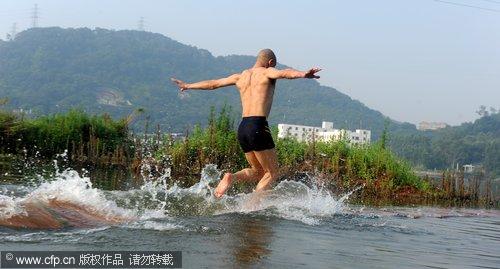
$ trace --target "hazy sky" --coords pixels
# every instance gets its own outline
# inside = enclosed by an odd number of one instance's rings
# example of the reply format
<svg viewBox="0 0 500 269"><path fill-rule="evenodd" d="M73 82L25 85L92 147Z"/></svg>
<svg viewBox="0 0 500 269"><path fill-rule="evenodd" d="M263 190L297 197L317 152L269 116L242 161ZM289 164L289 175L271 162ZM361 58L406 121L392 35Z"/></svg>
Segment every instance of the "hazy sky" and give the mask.
<svg viewBox="0 0 500 269"><path fill-rule="evenodd" d="M454 5L432 0L391 0L297 1L216 1L78 0L0 0L0 33L3 39L16 21L18 30L23 30L30 26L30 15L35 3L39 5L40 13L39 26L84 27L98 27L116 29L136 29L140 17L144 17L146 30L161 33L181 42L210 50L214 55L243 54L254 55L259 49L267 47L274 49L281 63L302 69L317 66L324 68L320 83L335 88L397 120L417 123L424 120L445 122L455 124L476 119L475 111L481 105L500 107L500 1L484 0L447 0L454 3L481 7L489 10Z"/></svg>

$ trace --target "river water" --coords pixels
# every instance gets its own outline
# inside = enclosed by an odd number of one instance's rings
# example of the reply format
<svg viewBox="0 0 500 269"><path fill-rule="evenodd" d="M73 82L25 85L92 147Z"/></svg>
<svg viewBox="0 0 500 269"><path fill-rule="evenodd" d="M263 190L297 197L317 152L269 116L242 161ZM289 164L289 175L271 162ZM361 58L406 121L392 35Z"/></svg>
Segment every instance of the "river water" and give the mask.
<svg viewBox="0 0 500 269"><path fill-rule="evenodd" d="M91 180L70 169L57 173L49 179L37 179L28 184L14 184L5 182L0 185L0 251L17 250L177 250L183 251L183 268L190 268L500 268L500 210L421 207L366 207L348 204L349 193L338 197L315 185L283 180L271 190L261 195L249 194L234 194L217 201L212 196L212 186L220 175L215 166L206 166L198 183L187 189L168 184L168 176L145 180L141 186L121 191L105 191L92 187Z"/></svg>

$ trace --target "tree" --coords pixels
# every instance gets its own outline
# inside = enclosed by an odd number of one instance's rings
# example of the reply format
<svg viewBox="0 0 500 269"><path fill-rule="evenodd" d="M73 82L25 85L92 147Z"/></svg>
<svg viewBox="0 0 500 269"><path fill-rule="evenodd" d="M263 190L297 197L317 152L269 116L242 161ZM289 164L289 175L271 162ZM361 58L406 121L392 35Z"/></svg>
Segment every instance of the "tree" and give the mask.
<svg viewBox="0 0 500 269"><path fill-rule="evenodd" d="M488 112L486 107L485 105L481 105L477 111L476 112L480 117L489 116L489 112Z"/></svg>

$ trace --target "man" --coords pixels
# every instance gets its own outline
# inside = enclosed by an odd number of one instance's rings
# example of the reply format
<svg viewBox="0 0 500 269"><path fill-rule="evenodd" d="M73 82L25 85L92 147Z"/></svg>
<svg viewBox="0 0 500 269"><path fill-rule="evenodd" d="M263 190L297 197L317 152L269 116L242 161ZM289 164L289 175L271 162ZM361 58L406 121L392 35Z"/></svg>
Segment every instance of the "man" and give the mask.
<svg viewBox="0 0 500 269"><path fill-rule="evenodd" d="M210 80L193 83L188 83L172 78L173 82L183 91L190 89L203 90L211 90L232 85L236 85L240 93L242 108L242 120L238 129L238 139L250 167L235 173L225 173L214 193L217 198L221 197L231 185L234 180L252 182L258 182L255 191L267 190L279 174L275 147L267 121L272 104L275 86L277 79L320 78L315 74L322 69L313 68L306 72L289 69L279 70L275 68L277 61L274 52L268 48L260 51L253 67L238 74L234 74L228 77L215 80Z"/></svg>

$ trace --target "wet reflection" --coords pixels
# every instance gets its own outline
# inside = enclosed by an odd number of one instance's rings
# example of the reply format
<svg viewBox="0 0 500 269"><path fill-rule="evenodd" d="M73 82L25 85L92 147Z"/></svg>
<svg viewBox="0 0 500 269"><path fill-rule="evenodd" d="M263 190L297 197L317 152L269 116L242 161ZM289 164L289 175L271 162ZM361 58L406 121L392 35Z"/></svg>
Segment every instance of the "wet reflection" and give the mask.
<svg viewBox="0 0 500 269"><path fill-rule="evenodd" d="M237 267L246 267L257 264L262 259L270 255L271 251L269 246L272 241L272 238L274 233L272 229L273 221L260 219L254 216L248 216L242 215L233 223L236 237L234 251L235 260Z"/></svg>

